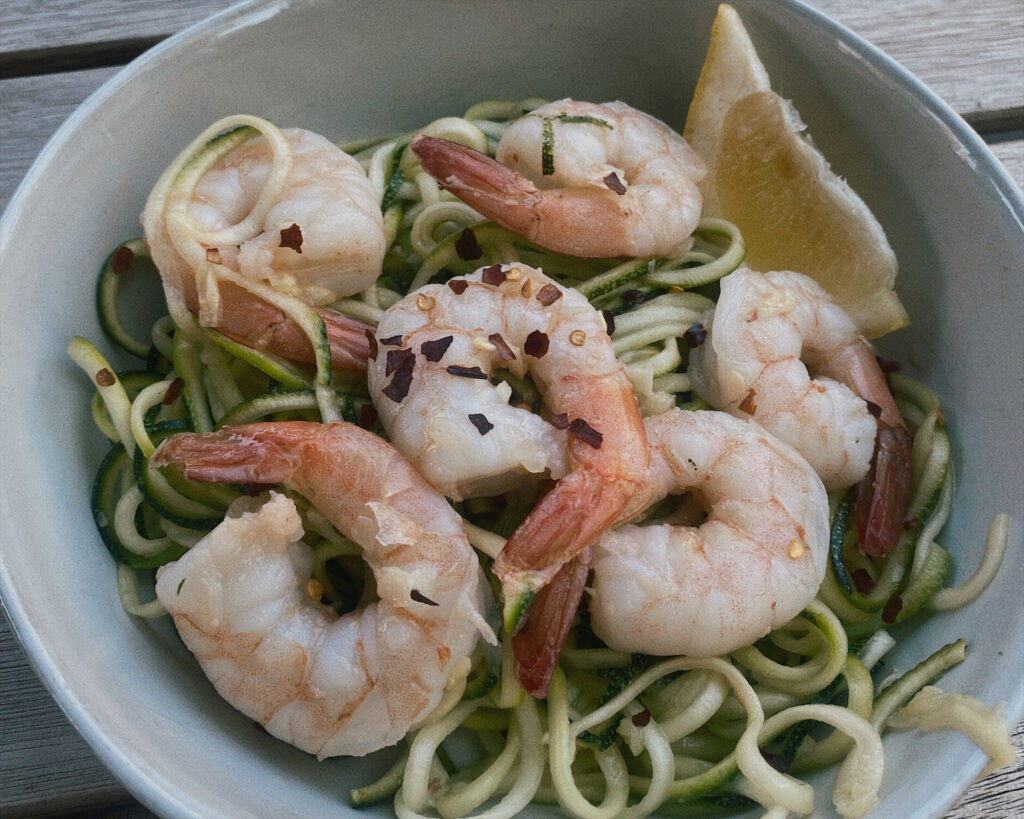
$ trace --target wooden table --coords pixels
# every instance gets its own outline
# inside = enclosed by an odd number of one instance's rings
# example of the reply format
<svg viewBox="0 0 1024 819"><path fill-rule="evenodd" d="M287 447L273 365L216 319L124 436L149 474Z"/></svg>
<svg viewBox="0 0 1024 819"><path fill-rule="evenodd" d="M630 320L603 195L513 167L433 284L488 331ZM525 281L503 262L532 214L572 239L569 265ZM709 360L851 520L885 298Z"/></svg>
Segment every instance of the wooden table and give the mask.
<svg viewBox="0 0 1024 819"><path fill-rule="evenodd" d="M0 0L0 211L6 205L23 175L54 130L83 100L128 61L167 36L231 4L228 0L176 0L171 4L143 0ZM930 86L981 133L1018 185L1024 187L1024 0L811 0L812 4L875 43ZM0 814L6 817L55 815L144 817L150 815L117 782L78 735L33 673L5 618L0 615ZM1024 815L1024 767L1019 763L974 785L948 817L1007 817ZM1024 723L1013 737L1020 757L1024 739Z"/></svg>

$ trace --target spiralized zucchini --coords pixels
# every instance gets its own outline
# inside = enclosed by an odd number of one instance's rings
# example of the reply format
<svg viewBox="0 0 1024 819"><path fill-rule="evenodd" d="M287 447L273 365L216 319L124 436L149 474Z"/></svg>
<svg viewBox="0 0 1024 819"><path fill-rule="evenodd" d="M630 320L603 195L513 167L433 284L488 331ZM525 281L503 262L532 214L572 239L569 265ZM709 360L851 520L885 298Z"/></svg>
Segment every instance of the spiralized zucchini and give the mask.
<svg viewBox="0 0 1024 819"><path fill-rule="evenodd" d="M912 697L964 658L961 642L943 647L879 691L874 677L895 642L888 629L923 610L966 605L994 576L1007 541L1007 518L996 518L977 574L957 589L943 588L953 559L938 543L953 500L951 444L937 397L922 385L897 373L892 382L901 410L914 433L911 525L887 559L857 554L848 498L834 497L832 561L818 597L793 622L729 656L702 659L629 656L603 647L582 619L570 635L544 702L527 697L515 678L508 634L503 634L500 656L481 650L453 676L440 707L404 740L402 754L382 778L351 791L351 803L360 806L391 798L398 817L514 817L532 801L557 803L579 817L629 817L685 810L743 808L758 802L770 816L813 811L814 793L792 774L841 763L832 800L843 815L861 816L877 801L883 761L880 735L889 723L931 729L928 704ZM144 361L144 369L117 371L93 343L76 337L67 350L98 390L91 409L97 428L114 442L97 475L92 502L98 530L117 563L117 587L126 611L141 618L161 615L159 601L144 602L153 568L179 557L211 528L246 487L200 485L150 469L147 461L159 439L180 429L199 431L262 420L342 418L380 431L365 384L333 382L323 321L307 305L239 276L232 280L280 308L304 329L317 356L312 368L241 346L206 328L178 305L154 323L150 339L134 339L120 322L118 273L155 276L140 239L130 239L114 250L100 273L96 294L102 326L117 350ZM605 314L615 350L625 366L644 414L706 406L692 393L686 369L690 339L717 296L717 281L741 264L746 249L737 227L718 218L700 221L689 253L674 259L582 260L546 251L487 221L437 186L408 149L410 135L402 134L341 145L360 161L379 197L391 243L379 281L367 291L336 303L333 309L372 324L409 290L493 263L522 261L586 295ZM208 131L193 147L194 157L164 177L175 229L188 247L199 248L199 230L186 213L187 198L203 170L258 129L271 138L274 160L269 183L250 216L218 238L237 243L254 231L290 161L288 144L264 121L241 117L227 133ZM359 551L301 497L295 497L314 556L314 587L339 613L358 605L364 584ZM492 154L507 124L541 101L481 102L461 117L444 117L421 129ZM486 569L525 510L510 499L483 499L457 505ZM981 742L1003 754L992 717Z"/></svg>

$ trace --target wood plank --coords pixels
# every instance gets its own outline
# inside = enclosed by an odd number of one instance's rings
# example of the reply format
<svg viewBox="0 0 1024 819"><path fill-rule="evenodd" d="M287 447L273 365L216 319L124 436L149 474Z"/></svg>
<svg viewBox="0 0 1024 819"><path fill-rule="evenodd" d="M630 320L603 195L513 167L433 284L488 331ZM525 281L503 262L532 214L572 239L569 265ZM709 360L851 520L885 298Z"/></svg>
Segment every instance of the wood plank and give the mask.
<svg viewBox="0 0 1024 819"><path fill-rule="evenodd" d="M1018 0L809 0L811 4L871 42L903 65L980 130L993 131L1024 127L1024 5Z"/></svg>
<svg viewBox="0 0 1024 819"><path fill-rule="evenodd" d="M0 80L0 143L3 159L0 163L0 213L4 209L25 174L50 137L67 117L96 89L117 72L118 68L104 68L86 71Z"/></svg>
<svg viewBox="0 0 1024 819"><path fill-rule="evenodd" d="M4 23L0 33L0 53L31 51L37 49L53 49L142 38L161 37L181 30L233 4L237 0L176 0L172 3L155 3L150 0L89 0L75 3L71 12L67 0L2 0Z"/></svg>
<svg viewBox="0 0 1024 819"><path fill-rule="evenodd" d="M1009 138L996 141L990 141L988 147L996 157L1000 161L1010 177L1020 190L1024 191L1024 131L1016 132Z"/></svg>
<svg viewBox="0 0 1024 819"><path fill-rule="evenodd" d="M5 614L0 619L0 688L3 692L3 705L0 709L0 734L3 738L3 758L0 762L0 805L5 816L51 814L97 806L128 803L133 801L125 789L101 763L42 686L17 642L7 618Z"/></svg>
<svg viewBox="0 0 1024 819"><path fill-rule="evenodd" d="M979 127L989 131L1019 128L1024 120L1024 13L1020 0L811 0L811 4L868 39L911 71L955 109ZM81 46L160 37L178 30L230 5L230 0L178 0L174 3L153 3L148 0L93 0L76 4L74 13L69 15L66 0L4 0L4 24L0 31L0 77L14 60L27 60L33 50L45 50L56 60L62 55L80 53Z"/></svg>
<svg viewBox="0 0 1024 819"><path fill-rule="evenodd" d="M1024 106L1024 21L1019 0L981 0L969 6L964 0L817 0L815 4L899 59L957 109L983 126L997 121L991 111L1005 118ZM150 817L109 774L42 687L11 634L6 618L0 618L0 736L3 740L0 764L0 801L5 817L84 809L82 816ZM229 4L228 0L182 0L174 4L153 4L145 0L106 0L79 4L71 15L64 0L3 0L4 23L0 28L0 57L26 49L75 47L127 38L160 37ZM116 71L111 68L0 81L0 210L4 207L15 187L48 137L87 95ZM1001 815L1024 815L1024 765L1014 767L976 784L949 815L949 819L974 819L991 815L996 804ZM991 147L1018 185L1024 188L1024 136L994 143ZM1019 756L1024 748L1024 725L1013 736ZM125 803L120 809L88 810ZM931 37L941 38L943 46L933 46Z"/></svg>

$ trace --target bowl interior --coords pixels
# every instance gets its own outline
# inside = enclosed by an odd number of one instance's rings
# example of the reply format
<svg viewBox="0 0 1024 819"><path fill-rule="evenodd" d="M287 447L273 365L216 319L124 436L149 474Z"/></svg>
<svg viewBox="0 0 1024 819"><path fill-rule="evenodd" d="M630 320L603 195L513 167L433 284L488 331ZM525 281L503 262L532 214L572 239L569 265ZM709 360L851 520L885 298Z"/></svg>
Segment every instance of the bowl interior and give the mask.
<svg viewBox="0 0 1024 819"><path fill-rule="evenodd" d="M625 100L681 130L717 3L663 0L488 3L469 1L268 2L232 9L145 54L94 95L56 134L20 188L0 227L3 464L1 590L16 629L46 683L87 740L142 801L164 815L306 815L345 812L348 788L366 782L388 763L387 755L320 762L265 735L220 700L166 622L139 623L123 614L114 588L113 567L95 531L87 503L91 478L105 448L88 417L89 384L64 353L73 334L101 341L92 296L96 270L116 242L140 234L138 216L153 181L181 148L210 122L228 113L252 113L342 139L407 130L485 99L533 97ZM969 640L969 661L949 674L943 685L1022 712L1024 693L1019 676L1024 614L1017 583L1024 574L1021 541L1024 447L1020 423L1023 376L1022 200L980 143L956 117L902 71L856 38L795 2L736 2L780 93L794 100L817 143L880 218L901 262L898 288L914 324L880 343L880 351L937 390L956 440L957 510L941 541L957 558L956 578L964 579L977 564L990 516L1004 510L1015 518L1006 566L982 599L965 611L933 616L902 634L892 662L903 669L961 635ZM940 814L982 768L983 755L959 735L931 741L910 733L887 739L887 782L876 816ZM830 815L826 790L818 796L822 815Z"/></svg>

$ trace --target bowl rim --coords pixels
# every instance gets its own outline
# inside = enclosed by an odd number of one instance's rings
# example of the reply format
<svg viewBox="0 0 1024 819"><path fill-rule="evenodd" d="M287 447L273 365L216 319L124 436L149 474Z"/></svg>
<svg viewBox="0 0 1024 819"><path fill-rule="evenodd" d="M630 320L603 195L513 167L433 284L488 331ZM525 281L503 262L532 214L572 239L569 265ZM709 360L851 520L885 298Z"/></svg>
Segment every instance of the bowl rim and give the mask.
<svg viewBox="0 0 1024 819"><path fill-rule="evenodd" d="M162 60L181 57L196 38L222 36L238 29L257 25L291 9L313 6L331 0L242 0L171 35L129 62L92 92L56 129L19 183L0 218L0 260L15 233L25 201L84 121L103 103L118 94L142 68ZM5 558L5 550L0 550L0 601L30 664L74 727L102 761L138 800L160 815L186 815L189 809L176 793L154 784L124 750L112 743L58 669L50 653L22 606ZM987 180L1012 214L1024 236L1024 195L976 131L916 76L867 40L802 0L767 0L771 5L788 10L834 38L840 47L908 93L946 130L975 173ZM6 466L0 469L5 478L0 484L0 543L12 541L16 534L10 512L13 506ZM1015 691L1007 692L1005 720L1013 729L1024 717L1024 679ZM970 771L964 770L947 810L971 783ZM0 412L0 441L14 435ZM433 0L446 5L457 5L467 0Z"/></svg>

